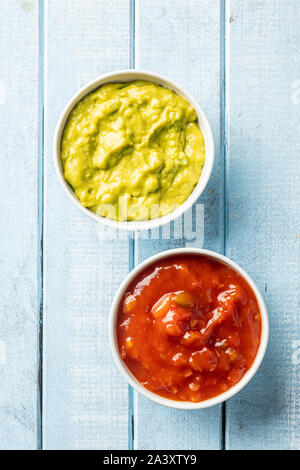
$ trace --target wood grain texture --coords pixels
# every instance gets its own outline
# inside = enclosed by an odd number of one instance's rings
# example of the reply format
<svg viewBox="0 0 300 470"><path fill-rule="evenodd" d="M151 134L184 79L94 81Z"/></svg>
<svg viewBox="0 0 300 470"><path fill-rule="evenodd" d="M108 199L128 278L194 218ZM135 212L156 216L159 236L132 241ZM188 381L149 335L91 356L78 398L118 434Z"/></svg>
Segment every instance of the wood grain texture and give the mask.
<svg viewBox="0 0 300 470"><path fill-rule="evenodd" d="M1 234L0 255L1 272L0 295L0 449L35 449L37 442L37 312L38 308L37 295L37 262L38 242L37 238L38 218L38 43L37 29L38 13L35 4L18 1L5 0L1 1L0 81L0 107L1 169L0 174L1 194L0 217Z"/></svg>
<svg viewBox="0 0 300 470"><path fill-rule="evenodd" d="M105 239L103 231L100 226L83 215L63 193L55 176L52 159L52 143L54 128L62 108L74 92L89 80L104 73L122 68L128 68L129 56L129 5L125 0L111 2L95 0L51 0L46 7L46 112L45 117L46 145L45 216L45 281L44 355L43 440L43 446L47 449L125 449L128 443L128 387L112 362L109 349L107 329L108 312L114 292L128 270L128 240L114 241Z"/></svg>
<svg viewBox="0 0 300 470"><path fill-rule="evenodd" d="M173 236L173 224L164 226L159 233L154 232L152 241L147 240L144 233L136 234L136 263L157 252L172 248L186 245L220 250L222 246L222 237L220 221L222 181L220 155L220 131L219 127L220 113L220 61L219 48L220 40L219 1L157 1L143 0L136 3L136 66L166 75L183 86L197 99L207 113L213 129L216 147L216 161L213 175L205 192L198 202L197 213L197 234L193 234L192 224L196 222L196 218L189 214L185 217L183 236L178 238ZM152 403L139 395L135 395L134 400L135 420L134 447L138 449L218 449L220 445L221 419L221 411L219 406L208 410L188 411L169 409ZM181 222L175 221L175 232L180 231ZM171 229L171 240L168 233Z"/></svg>
<svg viewBox="0 0 300 470"><path fill-rule="evenodd" d="M265 297L270 319L270 340L266 357L257 376L246 388L227 404L227 446L231 449L294 449L300 447L299 420L300 407L299 398L300 327L299 316L299 202L300 190L299 157L300 150L299 135L300 102L296 99L299 95L300 61L299 55L300 41L300 15L299 2L295 0L284 2L269 0L246 1L233 0L229 16L230 28L228 74L230 82L228 110L229 120L229 224L228 255L243 266L253 277Z"/></svg>

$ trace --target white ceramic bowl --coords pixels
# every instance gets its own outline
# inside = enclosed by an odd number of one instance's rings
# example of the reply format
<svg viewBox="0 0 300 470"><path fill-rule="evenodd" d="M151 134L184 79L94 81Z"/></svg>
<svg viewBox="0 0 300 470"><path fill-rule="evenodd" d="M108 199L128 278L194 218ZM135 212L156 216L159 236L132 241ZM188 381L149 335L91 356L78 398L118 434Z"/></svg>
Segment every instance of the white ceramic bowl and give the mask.
<svg viewBox="0 0 300 470"><path fill-rule="evenodd" d="M80 89L71 99L64 109L58 121L54 136L54 162L57 175L60 182L63 188L80 210L93 219L113 228L132 230L145 230L154 228L169 222L175 219L192 206L202 193L206 186L212 171L214 159L214 143L211 128L204 112L197 102L181 87L170 80L159 75L150 72L133 70L124 70L100 76ZM82 99L84 96L106 83L135 81L133 80L144 80L153 82L174 90L178 94L185 98L193 107L197 113L199 125L203 134L205 143L205 163L198 183L189 197L177 208L172 212L162 217L145 221L133 221L121 222L112 220L101 216L82 206L69 184L65 181L60 155L61 139L65 125L70 113L78 101Z"/></svg>
<svg viewBox="0 0 300 470"><path fill-rule="evenodd" d="M264 301L257 287L251 278L243 269L230 259L222 255L212 251L201 249L179 248L162 252L147 259L132 270L125 279L118 290L114 298L111 308L109 322L109 337L112 354L115 361L119 369L130 385L137 391L146 397L155 402L169 407L181 409L197 409L211 407L227 400L239 392L253 377L257 371L263 359L267 347L269 332L269 327L267 311ZM235 269L247 282L251 287L257 299L261 314L262 320L262 326L261 339L258 351L254 361L251 367L245 374L239 382L223 393L216 396L200 402L176 401L162 397L150 391L142 386L133 375L122 360L120 356L118 347L116 329L119 305L129 285L138 274L154 262L166 258L182 254L205 255L222 262Z"/></svg>

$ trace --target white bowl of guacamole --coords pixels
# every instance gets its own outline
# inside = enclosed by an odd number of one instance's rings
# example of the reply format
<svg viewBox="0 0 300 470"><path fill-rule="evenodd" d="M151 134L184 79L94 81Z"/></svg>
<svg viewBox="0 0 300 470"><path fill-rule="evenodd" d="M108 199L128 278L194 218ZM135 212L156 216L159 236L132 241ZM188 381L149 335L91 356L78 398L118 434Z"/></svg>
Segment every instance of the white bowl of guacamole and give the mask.
<svg viewBox="0 0 300 470"><path fill-rule="evenodd" d="M69 102L63 111L57 125L54 138L54 160L58 177L64 189L78 207L90 217L111 227L132 230L143 230L155 228L177 218L197 200L205 188L212 171L214 156L214 144L211 128L204 112L199 105L187 92L170 80L153 73L133 70L126 70L101 76L84 86Z"/></svg>

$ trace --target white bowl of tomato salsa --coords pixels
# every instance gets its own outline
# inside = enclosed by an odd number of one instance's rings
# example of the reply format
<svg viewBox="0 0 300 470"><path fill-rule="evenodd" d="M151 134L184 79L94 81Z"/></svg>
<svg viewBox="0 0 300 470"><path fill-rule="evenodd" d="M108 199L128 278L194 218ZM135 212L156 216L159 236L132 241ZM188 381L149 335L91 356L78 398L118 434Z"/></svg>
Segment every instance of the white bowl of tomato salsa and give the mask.
<svg viewBox="0 0 300 470"><path fill-rule="evenodd" d="M131 386L142 395L159 404L180 409L199 409L216 405L234 396L252 379L261 364L267 347L269 331L267 310L263 299L256 285L247 273L233 261L218 253L202 249L180 248L163 252L147 259L130 272L117 291L111 307L109 325L109 335L112 354L119 369Z"/></svg>

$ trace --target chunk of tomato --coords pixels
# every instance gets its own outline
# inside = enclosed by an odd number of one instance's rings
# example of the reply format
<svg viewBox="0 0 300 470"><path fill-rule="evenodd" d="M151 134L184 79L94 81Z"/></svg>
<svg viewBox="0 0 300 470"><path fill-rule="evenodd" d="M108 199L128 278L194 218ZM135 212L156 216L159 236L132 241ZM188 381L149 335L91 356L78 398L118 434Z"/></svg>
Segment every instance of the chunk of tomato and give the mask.
<svg viewBox="0 0 300 470"><path fill-rule="evenodd" d="M191 317L193 313L192 311L179 305L174 301L175 294L165 294L152 308L152 313L155 319L155 323L162 333L163 332L170 336L180 337L184 335L187 329L187 322Z"/></svg>
<svg viewBox="0 0 300 470"><path fill-rule="evenodd" d="M217 365L217 356L215 352L210 349L206 347L203 347L202 350L194 352L190 357L189 362L193 369L197 370L198 371L212 371L216 369Z"/></svg>

